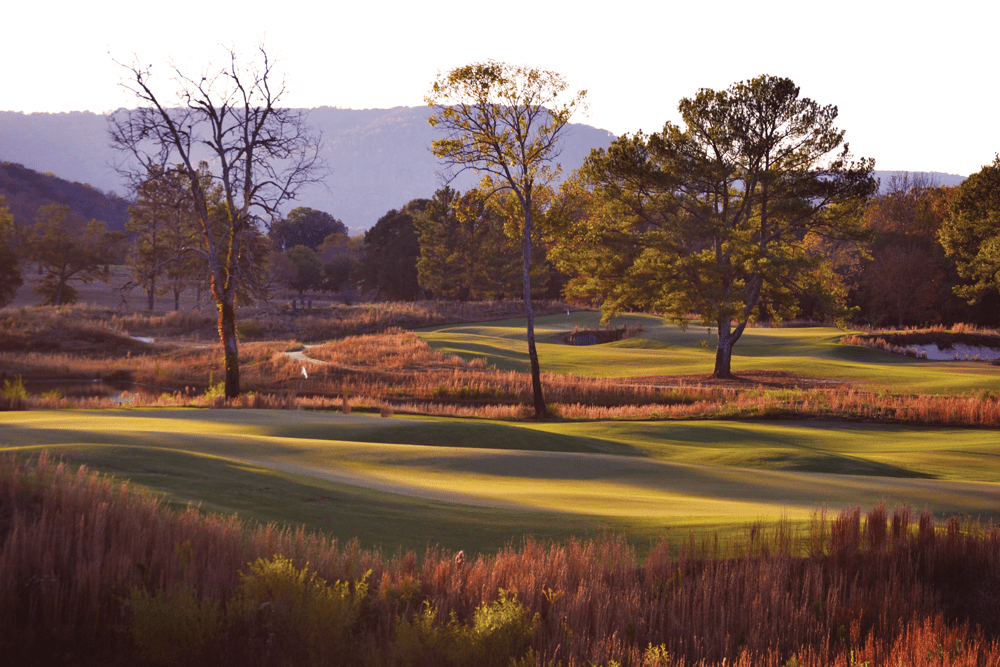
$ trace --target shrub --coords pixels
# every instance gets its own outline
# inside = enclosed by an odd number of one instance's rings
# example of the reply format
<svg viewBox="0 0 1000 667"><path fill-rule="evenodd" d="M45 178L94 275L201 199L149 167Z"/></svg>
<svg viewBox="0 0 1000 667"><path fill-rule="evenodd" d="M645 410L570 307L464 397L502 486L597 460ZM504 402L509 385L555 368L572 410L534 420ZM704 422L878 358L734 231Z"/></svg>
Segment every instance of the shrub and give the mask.
<svg viewBox="0 0 1000 667"><path fill-rule="evenodd" d="M225 398L225 382L221 381L213 384L210 377L210 382L204 393L204 399L206 403L209 403L216 400L216 399Z"/></svg>
<svg viewBox="0 0 1000 667"><path fill-rule="evenodd" d="M671 658L665 646L661 644L654 646L651 642L645 651L644 658L646 667L671 667Z"/></svg>
<svg viewBox="0 0 1000 667"><path fill-rule="evenodd" d="M358 582L339 581L329 584L306 566L301 569L296 568L290 559L277 554L270 561L260 558L250 566L250 574L242 574L239 588L227 607L227 614L235 625L244 626L256 641L266 644L275 640L280 644L277 648L292 665L326 665L348 660L346 653L352 628L368 589L367 574Z"/></svg>
<svg viewBox="0 0 1000 667"><path fill-rule="evenodd" d="M500 589L498 599L492 603L483 603L475 609L471 624L463 623L453 611L447 625L435 625L438 610L428 602L412 622L401 618L396 629L396 654L398 664L418 664L425 660L456 666L475 665L490 667L506 667L525 654L540 624L540 614L530 615L526 607L517 600L517 595Z"/></svg>
<svg viewBox="0 0 1000 667"><path fill-rule="evenodd" d="M508 593L500 588L498 599L489 605L483 604L476 608L471 627L460 623L453 617L448 627L453 637L451 645L444 652L457 665L493 665L503 667L526 651L539 625L539 614L530 615L524 605L518 602L516 593Z"/></svg>
<svg viewBox="0 0 1000 667"><path fill-rule="evenodd" d="M3 388L0 391L0 409L7 410L21 410L25 409L25 403L28 398L28 393L24 384L22 377L18 376L14 382L8 380L4 380Z"/></svg>
<svg viewBox="0 0 1000 667"><path fill-rule="evenodd" d="M250 321L246 321L238 323L237 328L238 335L241 340L245 339L258 338L262 336L263 332L260 326L256 322Z"/></svg>

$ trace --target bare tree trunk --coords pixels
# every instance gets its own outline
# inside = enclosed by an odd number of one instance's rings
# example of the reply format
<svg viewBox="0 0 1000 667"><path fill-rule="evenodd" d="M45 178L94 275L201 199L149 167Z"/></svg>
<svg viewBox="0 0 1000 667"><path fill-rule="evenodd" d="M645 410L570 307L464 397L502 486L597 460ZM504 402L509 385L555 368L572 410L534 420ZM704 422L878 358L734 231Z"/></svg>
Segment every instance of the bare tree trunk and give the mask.
<svg viewBox="0 0 1000 667"><path fill-rule="evenodd" d="M715 367L713 377L724 379L732 379L731 364L732 350L738 336L733 334L731 327L731 321L728 319L718 321L718 337Z"/></svg>
<svg viewBox="0 0 1000 667"><path fill-rule="evenodd" d="M148 311L152 312L154 310L155 292L155 279L151 281L150 286L147 291L147 297Z"/></svg>
<svg viewBox="0 0 1000 667"><path fill-rule="evenodd" d="M227 399L237 398L240 394L240 380L235 300L237 292L232 269L233 247L238 239L230 238L229 265L216 264L213 268L213 275L211 289L219 314L218 327L224 355L225 381L225 395Z"/></svg>
<svg viewBox="0 0 1000 667"><path fill-rule="evenodd" d="M227 398L237 398L240 393L240 375L238 351L238 340L236 324L235 308L232 298L220 300L218 304L219 312L219 331L224 350L225 376L225 394Z"/></svg>
<svg viewBox="0 0 1000 667"><path fill-rule="evenodd" d="M527 338L531 371L534 409L536 419L545 419L548 415L543 396L540 378L540 368L536 349L534 331L534 317L531 299L530 264L532 246L531 241L532 222L529 202L525 207L525 214L523 240L523 296L527 321Z"/></svg>

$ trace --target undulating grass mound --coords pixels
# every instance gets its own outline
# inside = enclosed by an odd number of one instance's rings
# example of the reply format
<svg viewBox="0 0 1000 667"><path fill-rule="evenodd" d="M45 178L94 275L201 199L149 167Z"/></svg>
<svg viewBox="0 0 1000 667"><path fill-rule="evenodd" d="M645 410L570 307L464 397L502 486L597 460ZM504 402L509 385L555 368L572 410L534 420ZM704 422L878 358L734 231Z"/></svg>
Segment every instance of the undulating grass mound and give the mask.
<svg viewBox="0 0 1000 667"><path fill-rule="evenodd" d="M965 513L984 520L1000 518L997 431L986 429L924 428L830 422L737 421L514 423L271 410L162 410L62 411L0 412L0 448L18 452L50 451L163 493L182 506L190 501L212 511L237 512L245 519L311 527L343 539L360 538L366 546L422 549L428 542L472 552L489 552L527 535L560 540L610 531L627 535L641 550L670 531L731 531L757 520L807 522L815 511L889 502L943 514Z"/></svg>

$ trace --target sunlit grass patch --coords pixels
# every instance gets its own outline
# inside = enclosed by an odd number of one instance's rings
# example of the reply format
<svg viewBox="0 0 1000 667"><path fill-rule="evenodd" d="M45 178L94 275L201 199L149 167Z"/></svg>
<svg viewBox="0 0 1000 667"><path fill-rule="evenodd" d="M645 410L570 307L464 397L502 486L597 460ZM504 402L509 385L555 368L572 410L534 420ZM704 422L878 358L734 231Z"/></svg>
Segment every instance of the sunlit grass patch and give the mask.
<svg viewBox="0 0 1000 667"><path fill-rule="evenodd" d="M733 373L752 370L783 370L803 377L846 381L908 393L958 394L995 388L997 370L983 364L921 361L867 348L840 344L845 332L829 327L798 327L790 328L748 328L733 350ZM627 314L615 319L614 324L642 323L643 330L638 336L619 342L588 346L574 346L552 342L551 335L578 326L597 326L599 313L574 311L569 317L559 314L541 317L535 322L542 371L611 378L672 375L708 375L713 371L716 337L694 322L684 329L670 324L655 316ZM523 321L509 321L475 325L434 327L418 332L434 349L469 358L485 356L490 363L506 370L528 370Z"/></svg>
<svg viewBox="0 0 1000 667"><path fill-rule="evenodd" d="M995 430L923 428L819 422L668 422L500 423L279 411L169 410L104 412L71 411L0 413L0 449L28 451L48 447L105 471L128 477L182 504L190 502L260 520L311 525L344 537L358 536L373 543L413 543L432 537L466 549L470 543L488 548L520 535L567 536L612 528L637 536L678 526L727 525L752 520L802 519L823 505L833 508L875 504L881 499L931 510L1000 518L996 500L1000 475L989 463L999 454ZM480 537L475 522L490 521L491 511L499 517Z"/></svg>

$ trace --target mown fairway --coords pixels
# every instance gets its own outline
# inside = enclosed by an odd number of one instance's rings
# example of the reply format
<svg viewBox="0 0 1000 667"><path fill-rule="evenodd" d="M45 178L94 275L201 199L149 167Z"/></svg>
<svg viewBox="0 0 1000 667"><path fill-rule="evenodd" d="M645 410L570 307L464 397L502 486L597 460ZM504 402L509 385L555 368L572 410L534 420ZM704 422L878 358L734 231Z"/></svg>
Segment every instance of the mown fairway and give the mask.
<svg viewBox="0 0 1000 667"><path fill-rule="evenodd" d="M848 381L870 389L883 387L894 393L947 395L1000 390L1000 368L982 363L922 361L863 347L838 344L845 332L829 327L747 330L734 349L732 368L737 375L743 370L787 371L803 377ZM600 377L624 377L694 375L708 376L713 370L716 339L705 327L692 325L683 330L651 315L624 315L612 320L615 326L641 322L644 330L636 337L615 343L583 347L564 345L561 335L575 329L599 326L600 314L594 311L536 318L536 335L541 371ZM481 355L498 368L528 372L528 363L523 320L506 320L481 324L444 326L420 330L418 335L436 349L470 358Z"/></svg>
<svg viewBox="0 0 1000 667"><path fill-rule="evenodd" d="M345 540L358 536L364 546L422 549L428 544L488 553L527 534L558 540L602 531L625 532L641 549L673 527L678 538L694 532L740 530L754 520L803 522L824 506L831 511L883 501L944 514L964 513L987 520L1000 518L1000 438L995 430L930 428L814 422L592 422L535 424L254 410L165 410L75 411L0 412L0 450L28 453L43 449L163 493L174 503L200 503L204 510L237 512L245 519L307 525Z"/></svg>

